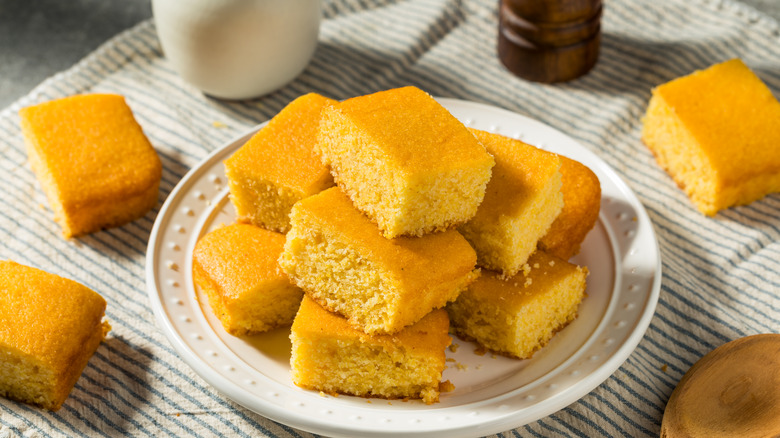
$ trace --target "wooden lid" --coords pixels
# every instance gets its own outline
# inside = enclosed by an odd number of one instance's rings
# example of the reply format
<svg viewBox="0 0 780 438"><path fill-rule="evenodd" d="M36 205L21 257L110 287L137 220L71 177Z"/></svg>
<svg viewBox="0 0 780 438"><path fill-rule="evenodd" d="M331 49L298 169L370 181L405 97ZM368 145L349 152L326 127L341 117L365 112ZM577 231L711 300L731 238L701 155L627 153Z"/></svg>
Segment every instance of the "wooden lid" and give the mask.
<svg viewBox="0 0 780 438"><path fill-rule="evenodd" d="M694 437L763 437L780 435L780 334L761 334L738 339L719 347L706 355L690 368L673 392L667 404L662 423L661 438Z"/></svg>
<svg viewBox="0 0 780 438"><path fill-rule="evenodd" d="M517 15L522 16L531 21L536 22L557 23L574 22L586 20L596 14L596 10L600 11L602 6L602 0L560 0L550 1L528 0L504 0L504 4L513 10Z"/></svg>

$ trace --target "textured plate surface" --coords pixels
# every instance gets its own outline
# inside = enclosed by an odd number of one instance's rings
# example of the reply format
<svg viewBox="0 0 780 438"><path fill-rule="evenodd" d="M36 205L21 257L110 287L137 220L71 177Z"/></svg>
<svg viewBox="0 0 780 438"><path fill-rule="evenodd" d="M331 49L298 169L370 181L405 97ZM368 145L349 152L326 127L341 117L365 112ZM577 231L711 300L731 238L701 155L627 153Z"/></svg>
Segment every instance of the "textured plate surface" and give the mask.
<svg viewBox="0 0 780 438"><path fill-rule="evenodd" d="M214 227L233 222L234 212L229 200L223 162L263 125L217 150L189 172L171 193L157 218L150 239L147 257L147 288L158 323L184 361L219 392L250 409L276 421L311 432L334 436L380 437L393 435L466 437L487 435L511 429L552 414L579 399L609 377L627 358L642 338L653 314L660 291L660 254L651 222L637 197L607 164L566 135L542 123L499 108L452 99L438 100L466 125L513 137L582 162L598 175L602 188L602 205L599 220L584 242L580 253L571 261L589 268L587 298L582 302L578 318L529 360L515 360L489 354L477 355L474 344L455 338L456 352L447 351L448 367L443 376L455 385L454 392L442 393L440 403L428 406L418 401L368 399L346 396L332 397L294 387L289 376L289 329L248 337L232 337L225 332L192 282L192 251L197 239Z"/></svg>

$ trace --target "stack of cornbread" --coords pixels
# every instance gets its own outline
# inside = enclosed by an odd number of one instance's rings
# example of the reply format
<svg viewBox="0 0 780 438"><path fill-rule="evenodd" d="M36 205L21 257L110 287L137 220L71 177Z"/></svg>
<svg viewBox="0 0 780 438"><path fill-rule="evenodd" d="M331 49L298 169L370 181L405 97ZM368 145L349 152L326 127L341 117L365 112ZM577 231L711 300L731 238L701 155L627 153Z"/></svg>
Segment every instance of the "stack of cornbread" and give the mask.
<svg viewBox="0 0 780 438"><path fill-rule="evenodd" d="M194 274L228 333L249 334L292 323L292 379L298 386L325 392L389 398L419 398L428 403L437 402L451 331L497 352L520 358L528 357L574 317L584 293L586 270L567 262L597 218L600 199L599 181L585 166L512 139L467 128L431 97L415 87L404 87L337 102L312 93L296 99L224 163L239 223L209 233L200 240L194 252Z"/></svg>

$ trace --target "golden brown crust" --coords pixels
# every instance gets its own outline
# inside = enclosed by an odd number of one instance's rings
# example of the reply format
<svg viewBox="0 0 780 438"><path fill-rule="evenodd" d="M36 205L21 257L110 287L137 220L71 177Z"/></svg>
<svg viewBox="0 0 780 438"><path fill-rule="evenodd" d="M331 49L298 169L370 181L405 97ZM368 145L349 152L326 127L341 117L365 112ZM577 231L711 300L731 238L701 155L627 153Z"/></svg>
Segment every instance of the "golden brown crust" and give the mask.
<svg viewBox="0 0 780 438"><path fill-rule="evenodd" d="M36 363L56 379L50 383L43 383L37 393L45 395L37 403L48 409L57 410L66 398L90 358L110 327L103 320L106 303L101 296L79 283L34 268L3 260L0 264L0 341L0 347L10 351L16 351L20 358Z"/></svg>
<svg viewBox="0 0 780 438"><path fill-rule="evenodd" d="M337 102L313 92L299 97L291 102L224 162L233 204L240 221L283 233L289 231L289 213L295 202L334 185L328 167L322 164L320 157L315 150L321 111L325 107Z"/></svg>
<svg viewBox="0 0 780 438"><path fill-rule="evenodd" d="M597 176L586 166L576 161L560 155L561 160L562 188L564 203L563 209L550 227L547 233L538 243L539 248L566 261L578 253L581 245L588 233L595 225L600 211L601 191L600 183Z"/></svg>
<svg viewBox="0 0 780 438"><path fill-rule="evenodd" d="M284 235L249 224L234 223L214 230L200 238L193 252L193 275L195 282L206 295L213 311L227 332L236 336L261 332L283 325L291 323L302 297L302 291L291 284L280 268L277 261L283 249L285 240Z"/></svg>
<svg viewBox="0 0 780 438"><path fill-rule="evenodd" d="M722 209L751 202L780 189L780 153L776 145L780 139L780 128L776 121L780 118L780 105L767 86L740 59L732 59L660 85L654 89L643 122L641 137L643 143L653 154L660 167L664 169L687 195L702 214L713 216Z"/></svg>
<svg viewBox="0 0 780 438"><path fill-rule="evenodd" d="M402 87L346 100L323 110L318 146L324 163L329 166L337 183L358 209L374 220L385 237L419 236L462 223L472 217L483 198L494 159L461 123L429 95L416 87Z"/></svg>
<svg viewBox="0 0 780 438"><path fill-rule="evenodd" d="M393 335L370 335L350 326L346 319L325 309L305 295L293 324L290 337L292 342L291 364L293 381L297 386L327 393L340 393L358 396L391 399L419 398L429 404L438 401L442 373L445 367L445 350L452 340L448 334L449 320L445 310L433 311L418 322Z"/></svg>
<svg viewBox="0 0 780 438"><path fill-rule="evenodd" d="M142 216L156 205L162 166L159 158L122 96L106 94L89 94L68 97L20 109L21 124L30 163L48 199L56 219L62 225L64 237L72 237L123 224Z"/></svg>

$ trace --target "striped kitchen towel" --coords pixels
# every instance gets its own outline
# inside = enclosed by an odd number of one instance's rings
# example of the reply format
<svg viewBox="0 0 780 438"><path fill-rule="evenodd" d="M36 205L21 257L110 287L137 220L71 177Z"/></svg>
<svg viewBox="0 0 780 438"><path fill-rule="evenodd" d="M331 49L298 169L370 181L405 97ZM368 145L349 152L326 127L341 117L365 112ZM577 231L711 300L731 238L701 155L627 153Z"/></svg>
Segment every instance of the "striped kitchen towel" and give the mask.
<svg viewBox="0 0 780 438"><path fill-rule="evenodd" d="M165 165L160 195L161 204L185 173L213 150L271 116L297 96L312 91L339 99L404 85L415 85L434 95L487 103L537 119L566 133L607 162L630 186L648 211L659 240L663 273L660 298L654 318L636 350L609 379L578 401L549 416L498 436L658 436L666 400L683 374L702 355L727 341L757 333L780 331L780 193L708 218L699 214L640 142L641 119L653 86L730 58L741 57L776 93L780 93L780 27L776 21L731 0L612 0L605 3L600 60L589 74L568 84L548 85L526 82L509 74L496 59L497 6L495 0L326 0L319 46L309 67L293 83L261 99L231 103L206 97L180 79L163 56L152 21L144 22L111 40L74 67L47 80L28 95L0 113L0 169L3 185L0 201L0 256L74 279L101 293L108 301L107 315L114 329L98 350L60 412L52 413L0 398L0 436L243 436L294 437L311 435L255 414L223 396L185 365L158 327L147 296L144 270L146 246L159 207L134 223L67 242L63 239L27 162L17 112L23 106L78 93L103 92L124 94Z"/></svg>

